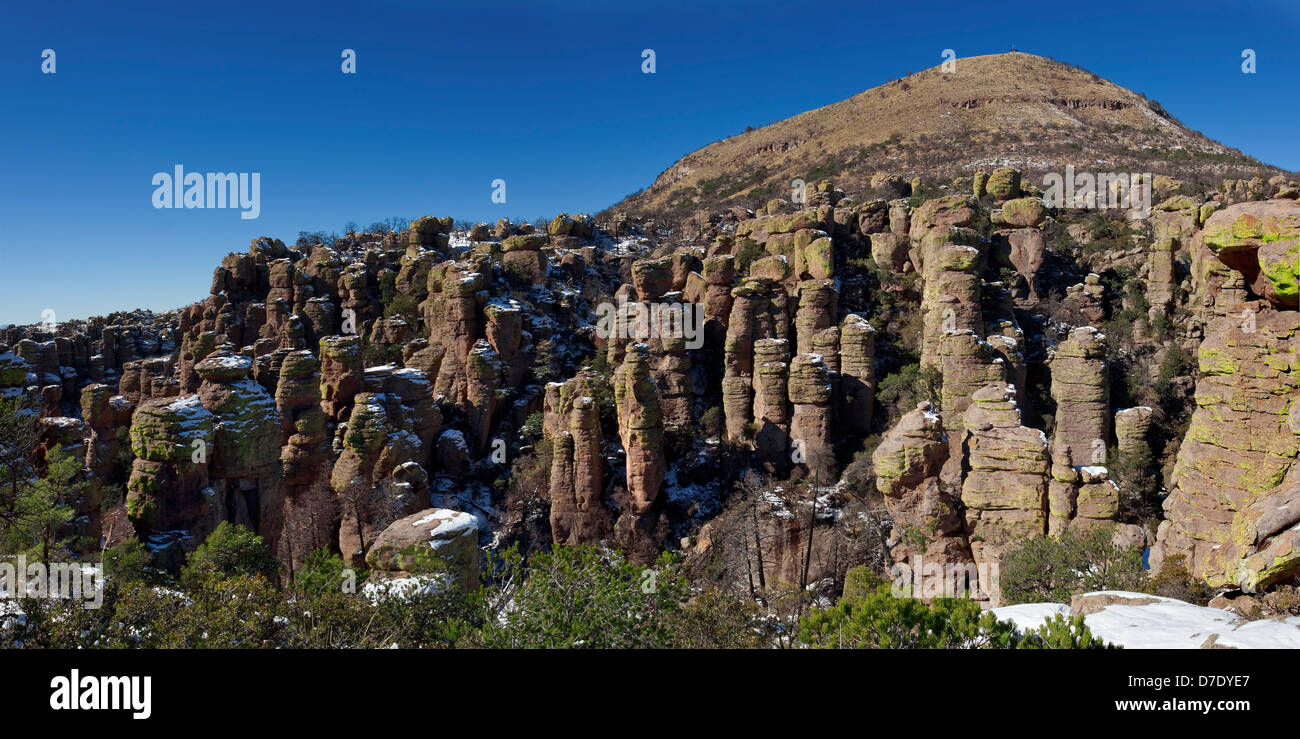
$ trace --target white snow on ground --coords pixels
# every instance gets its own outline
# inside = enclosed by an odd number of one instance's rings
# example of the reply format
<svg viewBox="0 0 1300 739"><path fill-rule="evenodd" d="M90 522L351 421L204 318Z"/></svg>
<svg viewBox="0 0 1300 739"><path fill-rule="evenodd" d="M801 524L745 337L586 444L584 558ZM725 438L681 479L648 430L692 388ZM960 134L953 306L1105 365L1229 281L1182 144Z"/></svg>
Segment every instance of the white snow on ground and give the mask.
<svg viewBox="0 0 1300 739"><path fill-rule="evenodd" d="M993 609L993 613L999 620L1012 622L1021 632L1034 630L1053 617L1058 614L1068 617L1070 609L1065 604L1051 603L1029 603L1002 607Z"/></svg>
<svg viewBox="0 0 1300 739"><path fill-rule="evenodd" d="M1201 648L1213 637L1215 646L1239 648L1300 648L1300 617L1289 617L1284 619L1248 621L1228 611L1196 605L1170 598L1140 593L1117 591L1099 591L1103 594L1153 601L1142 605L1113 604L1085 617L1085 623L1096 637L1123 647L1132 649ZM1032 603L994 608L993 612L998 619L1013 622L1021 631L1036 628L1057 613L1069 616L1069 606L1052 603Z"/></svg>
<svg viewBox="0 0 1300 739"><path fill-rule="evenodd" d="M423 575L367 581L362 587L362 595L369 599L373 604L390 598L406 600L423 593L435 594L443 590L447 585L447 580L442 574L437 575Z"/></svg>

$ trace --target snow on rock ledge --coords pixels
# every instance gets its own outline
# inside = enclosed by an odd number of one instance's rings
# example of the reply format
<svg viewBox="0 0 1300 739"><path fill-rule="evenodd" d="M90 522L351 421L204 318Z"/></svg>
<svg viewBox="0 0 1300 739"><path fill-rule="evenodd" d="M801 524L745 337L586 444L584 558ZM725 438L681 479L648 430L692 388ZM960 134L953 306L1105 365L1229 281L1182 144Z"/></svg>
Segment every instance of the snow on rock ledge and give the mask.
<svg viewBox="0 0 1300 739"><path fill-rule="evenodd" d="M1125 648L1300 648L1300 617L1271 620L1248 621L1228 611L1195 605L1167 597L1124 591L1100 591L1075 596L1070 607L1054 603L1036 603L1007 606L993 609L996 618L1014 623L1022 631L1036 628L1055 615L1083 615L1086 624L1096 637Z"/></svg>

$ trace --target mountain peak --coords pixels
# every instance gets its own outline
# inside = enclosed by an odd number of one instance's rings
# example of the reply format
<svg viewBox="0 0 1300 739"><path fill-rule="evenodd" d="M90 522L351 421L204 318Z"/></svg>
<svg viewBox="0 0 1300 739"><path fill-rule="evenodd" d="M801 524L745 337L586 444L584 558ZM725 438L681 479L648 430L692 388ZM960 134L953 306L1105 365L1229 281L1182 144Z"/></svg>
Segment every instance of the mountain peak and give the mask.
<svg viewBox="0 0 1300 739"><path fill-rule="evenodd" d="M874 87L844 100L712 143L682 158L658 176L651 187L622 201L612 210L685 212L737 205L756 206L773 197L786 197L791 179L831 179L848 190L864 189L876 172L905 172L933 185L964 185L975 171L1001 165L1015 166L1035 181L1070 164L1078 171L1135 172L1170 175L1190 183L1217 184L1226 178L1270 177L1282 172L1187 128L1155 101L1079 67L1027 53L1014 52L958 58L946 70L942 64Z"/></svg>

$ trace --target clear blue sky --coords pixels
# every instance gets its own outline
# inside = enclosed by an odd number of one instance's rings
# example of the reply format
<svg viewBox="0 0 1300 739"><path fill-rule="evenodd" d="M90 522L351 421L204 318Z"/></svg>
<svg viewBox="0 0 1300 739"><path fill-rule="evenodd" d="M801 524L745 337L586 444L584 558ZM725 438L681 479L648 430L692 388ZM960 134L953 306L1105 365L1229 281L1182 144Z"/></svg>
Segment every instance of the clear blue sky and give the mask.
<svg viewBox="0 0 1300 739"><path fill-rule="evenodd" d="M263 234L292 241L300 230L341 230L345 222L430 214L477 220L599 210L644 186L681 155L723 137L841 99L888 80L938 64L946 47L962 57L1017 49L1075 63L1158 101L1188 126L1286 170L1300 169L1299 14L1294 3L1181 2L1145 8L1136 3L951 3L646 1L637 3L473 2L150 3L119 10L114 3L44 1L0 4L0 323L36 323L48 307L62 320L134 307L168 309L202 299L219 258ZM236 210L154 210L152 176L179 163L188 171L261 172L261 216L243 221ZM357 75L341 74L342 49L357 51ZM1243 48L1257 51L1258 73L1241 74ZM490 182L506 179L508 203L492 204ZM657 74L641 74L641 50L657 53ZM41 51L57 53L57 73L41 74Z"/></svg>

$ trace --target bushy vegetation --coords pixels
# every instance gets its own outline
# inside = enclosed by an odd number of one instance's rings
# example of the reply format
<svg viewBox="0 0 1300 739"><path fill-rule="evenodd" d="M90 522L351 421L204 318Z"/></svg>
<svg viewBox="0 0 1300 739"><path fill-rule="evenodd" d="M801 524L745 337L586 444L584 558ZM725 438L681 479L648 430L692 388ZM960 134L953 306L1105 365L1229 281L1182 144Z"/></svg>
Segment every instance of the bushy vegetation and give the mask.
<svg viewBox="0 0 1300 739"><path fill-rule="evenodd" d="M1140 445L1134 449L1121 451L1113 446L1107 454L1109 476L1119 486L1119 520L1129 523L1144 524L1150 522L1158 522L1161 518L1160 482L1157 476L1153 456L1149 445Z"/></svg>
<svg viewBox="0 0 1300 739"><path fill-rule="evenodd" d="M913 363L904 366L898 371L885 377L878 383L877 398L892 422L904 414L916 408L921 401L927 401L937 407L939 403L942 386L942 373L935 367L920 368L919 364Z"/></svg>
<svg viewBox="0 0 1300 739"><path fill-rule="evenodd" d="M401 346L393 344L384 344L372 343L367 339L363 339L362 346L362 360L367 367L389 364L401 364Z"/></svg>
<svg viewBox="0 0 1300 739"><path fill-rule="evenodd" d="M745 239L740 243L739 248L736 254L736 271L741 274L746 274L750 266L753 262L767 255L763 247L753 240Z"/></svg>
<svg viewBox="0 0 1300 739"><path fill-rule="evenodd" d="M633 648L670 646L672 638L672 621L689 595L689 586L674 562L663 557L655 568L638 568L617 555L605 555L593 547L561 547L533 558L522 573L523 563L511 554L506 557L507 580L518 578L521 584L511 592L513 601L500 620L490 621L483 633L486 646L513 648Z"/></svg>
<svg viewBox="0 0 1300 739"><path fill-rule="evenodd" d="M561 548L525 559L512 549L489 561L482 572L483 586L471 592L442 586L433 578L418 586L386 591L364 589L366 573L348 569L339 555L319 549L295 572L291 582L276 586L278 566L261 539L242 527L223 524L189 557L178 581L147 565L147 554L133 541L104 552L107 580L101 609L85 609L79 601L24 599L20 603L25 619L0 621L5 645L52 648L117 647L172 648L322 648L453 647L566 648L744 648L765 646L761 617L754 603L725 592L693 591L675 560L666 555L652 567L636 567L618 554L588 546Z"/></svg>
<svg viewBox="0 0 1300 739"><path fill-rule="evenodd" d="M1140 551L1115 545L1108 527L1096 527L1085 532L1069 530L1056 537L1043 536L1027 539L1017 548L1007 551L1003 556L1000 571L1000 585L1003 602L1007 605L1030 602L1049 602L1068 603L1074 594L1100 590L1141 590L1146 582Z"/></svg>
<svg viewBox="0 0 1300 739"><path fill-rule="evenodd" d="M1147 584L1147 591L1158 595L1205 606L1213 596L1213 590L1202 582L1193 578L1187 568L1185 555L1178 554L1168 556L1163 563L1160 571L1153 576Z"/></svg>
<svg viewBox="0 0 1300 739"><path fill-rule="evenodd" d="M217 527L190 556L186 565L181 569L181 582L193 588L208 579L241 576L260 576L271 582L277 581L280 564L272 555L269 547L263 539L244 527L223 521Z"/></svg>
<svg viewBox="0 0 1300 739"><path fill-rule="evenodd" d="M25 619L0 621L5 644L31 648L442 648L762 648L784 643L780 632L793 628L800 645L827 648L1079 648L1100 646L1079 619L1050 622L1034 632L1020 633L967 599L937 599L932 602L891 594L890 586L864 566L849 572L843 597L832 608L812 608L801 620L784 626L765 615L758 602L725 590L693 590L675 557L665 554L651 567L636 566L618 554L591 546L563 547L525 559L513 548L488 561L481 574L483 586L470 592L443 586L435 579L400 589L365 589L366 573L349 570L338 555L323 549L313 553L284 586L275 585L276 566L259 537L238 526L223 526L190 556L179 582L149 566L141 545L131 541L104 553L108 577L101 609L86 609L77 601L30 599L20 601Z"/></svg>
<svg viewBox="0 0 1300 739"><path fill-rule="evenodd" d="M928 603L917 598L895 596L889 584L879 584L873 591L847 590L836 605L825 609L814 609L802 622L799 637L805 645L824 648L877 648L900 649L934 648L951 649L1064 649L1101 648L1106 645L1091 634L1081 618L1066 619L1058 615L1037 630L1021 634L1011 623L998 621L991 611L982 611L976 601L964 598L937 598Z"/></svg>
<svg viewBox="0 0 1300 739"><path fill-rule="evenodd" d="M412 295L396 294L384 308L384 318L400 318L414 328L418 328L420 324L419 317L419 303Z"/></svg>

